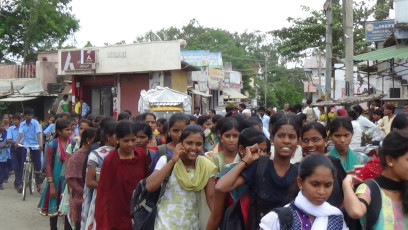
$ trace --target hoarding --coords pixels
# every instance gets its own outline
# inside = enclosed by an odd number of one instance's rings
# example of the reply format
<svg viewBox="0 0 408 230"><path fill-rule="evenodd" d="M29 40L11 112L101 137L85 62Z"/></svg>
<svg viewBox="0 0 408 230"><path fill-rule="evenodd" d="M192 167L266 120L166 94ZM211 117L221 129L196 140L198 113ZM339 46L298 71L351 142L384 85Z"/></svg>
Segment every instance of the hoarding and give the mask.
<svg viewBox="0 0 408 230"><path fill-rule="evenodd" d="M376 21L366 22L365 25L365 33L366 41L374 42L379 41L385 41L394 31L394 27L395 21L393 20L386 20L384 21Z"/></svg>

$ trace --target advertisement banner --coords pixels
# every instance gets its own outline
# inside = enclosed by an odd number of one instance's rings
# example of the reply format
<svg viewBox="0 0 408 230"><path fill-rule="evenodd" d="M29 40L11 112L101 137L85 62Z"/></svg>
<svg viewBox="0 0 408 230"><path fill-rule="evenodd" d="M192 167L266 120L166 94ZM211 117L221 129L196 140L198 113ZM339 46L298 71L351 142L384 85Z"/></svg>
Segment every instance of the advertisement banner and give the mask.
<svg viewBox="0 0 408 230"><path fill-rule="evenodd" d="M223 67L222 56L220 52L210 52L207 50L184 50L180 52L181 56L181 60L195 66L200 67L206 67L222 69Z"/></svg>
<svg viewBox="0 0 408 230"><path fill-rule="evenodd" d="M393 34L395 21L393 20L387 20L383 21L376 21L366 22L365 25L365 33L366 41L374 42L379 41L384 41L389 38L390 35Z"/></svg>

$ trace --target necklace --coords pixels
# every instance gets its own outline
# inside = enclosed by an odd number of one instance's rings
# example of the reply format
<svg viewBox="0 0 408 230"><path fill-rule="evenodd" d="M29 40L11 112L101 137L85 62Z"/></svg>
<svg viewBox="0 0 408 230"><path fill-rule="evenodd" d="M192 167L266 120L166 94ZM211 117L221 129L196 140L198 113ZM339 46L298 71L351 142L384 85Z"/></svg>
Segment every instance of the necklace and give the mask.
<svg viewBox="0 0 408 230"><path fill-rule="evenodd" d="M403 183L401 180L400 182L392 180L382 175L378 176L380 177L375 178L375 180L379 185L380 187L384 189L394 191L398 191L396 190L402 191L403 187Z"/></svg>

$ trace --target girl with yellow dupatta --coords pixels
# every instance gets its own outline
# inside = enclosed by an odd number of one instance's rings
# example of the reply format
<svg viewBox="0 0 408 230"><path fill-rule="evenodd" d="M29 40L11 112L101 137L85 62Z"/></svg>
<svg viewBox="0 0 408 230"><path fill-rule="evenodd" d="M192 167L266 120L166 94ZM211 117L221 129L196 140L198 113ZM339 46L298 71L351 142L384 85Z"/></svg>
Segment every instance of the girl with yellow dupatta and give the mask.
<svg viewBox="0 0 408 230"><path fill-rule="evenodd" d="M213 199L214 189L214 177L217 171L217 167L209 160L205 157L200 155L203 151L204 137L204 133L201 127L197 125L190 125L185 127L180 137L180 140L176 147L169 161L166 156L162 156L157 163L154 171L146 180L146 191L154 191L158 189L168 174L171 173L163 196L158 204L158 213L155 222L154 230L169 229L171 230L186 229L199 230L199 201L200 193L204 192L208 206L211 208Z"/></svg>

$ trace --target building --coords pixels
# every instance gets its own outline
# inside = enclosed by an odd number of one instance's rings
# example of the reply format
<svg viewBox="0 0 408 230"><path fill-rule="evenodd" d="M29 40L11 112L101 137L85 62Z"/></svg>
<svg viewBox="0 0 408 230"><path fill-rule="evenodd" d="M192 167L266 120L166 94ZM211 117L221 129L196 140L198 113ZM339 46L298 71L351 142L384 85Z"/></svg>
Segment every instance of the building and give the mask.
<svg viewBox="0 0 408 230"><path fill-rule="evenodd" d="M130 110L134 116L138 114L138 104L141 90L146 90L161 86L167 87L185 93L187 92L188 76L188 72L199 69L180 60L180 43L177 41L160 41L156 42L100 47L93 47L81 49L58 50L58 75L70 76L72 80L72 102L78 97L86 102L90 105L92 115L93 114L116 117L119 112L125 110Z"/></svg>

